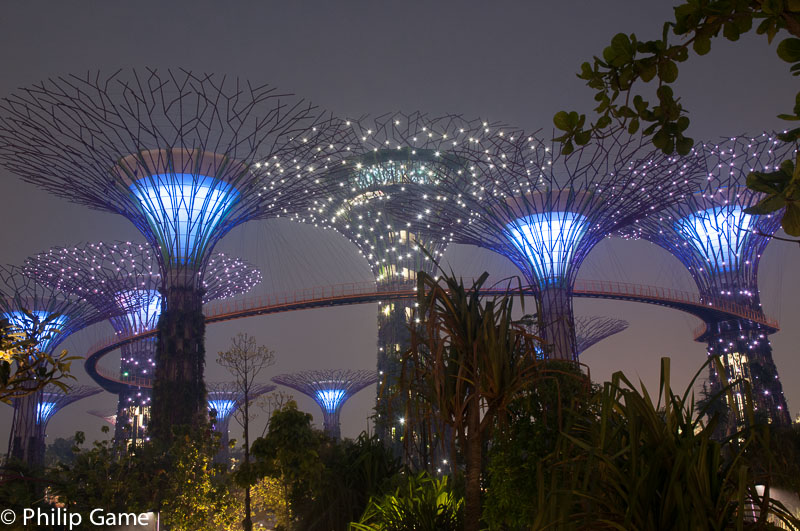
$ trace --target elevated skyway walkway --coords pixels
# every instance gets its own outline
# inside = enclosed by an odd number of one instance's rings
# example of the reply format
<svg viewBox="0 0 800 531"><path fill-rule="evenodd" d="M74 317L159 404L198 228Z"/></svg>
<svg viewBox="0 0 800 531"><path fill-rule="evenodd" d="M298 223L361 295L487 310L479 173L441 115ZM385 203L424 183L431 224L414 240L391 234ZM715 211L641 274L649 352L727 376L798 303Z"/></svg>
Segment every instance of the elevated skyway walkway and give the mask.
<svg viewBox="0 0 800 531"><path fill-rule="evenodd" d="M695 340L704 341L711 323L735 320L744 320L769 334L779 331L778 323L762 313L724 299L702 297L696 293L661 287L619 282L578 279L575 283L572 294L576 297L597 298L647 303L680 310L700 318L703 322L695 332ZM260 295L236 300L225 300L208 303L203 309L207 324L260 315L316 308L396 300L413 299L417 292L407 284L384 288L379 290L374 282L365 282L316 287L290 292ZM148 388L152 386L152 379L121 377L117 371L112 371L98 365L99 360L107 354L123 346L144 338L156 336L156 329L137 334L126 336L116 335L102 340L92 347L86 356L85 367L89 375L108 392L118 393L127 388L134 387ZM505 293L505 284L501 287L492 287L482 290L483 294L490 296ZM522 294L534 296L534 288L522 286ZM470 279L464 279L465 286L471 285Z"/></svg>

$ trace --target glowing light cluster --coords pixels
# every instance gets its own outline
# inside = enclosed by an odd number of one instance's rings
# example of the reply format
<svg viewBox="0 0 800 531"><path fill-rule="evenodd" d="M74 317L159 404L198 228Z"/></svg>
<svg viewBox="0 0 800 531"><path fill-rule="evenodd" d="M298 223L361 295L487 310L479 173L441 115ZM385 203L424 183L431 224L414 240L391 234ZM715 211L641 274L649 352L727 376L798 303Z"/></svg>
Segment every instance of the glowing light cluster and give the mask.
<svg viewBox="0 0 800 531"><path fill-rule="evenodd" d="M388 160L379 163L364 165L358 164L354 181L356 188L360 190L387 185L391 185L403 183L418 184L438 184L437 171L432 164L419 160L410 160L398 161ZM387 150L390 155L393 151Z"/></svg>
<svg viewBox="0 0 800 531"><path fill-rule="evenodd" d="M520 218L507 225L507 230L515 246L527 257L539 281L546 284L557 282L565 277L570 266L575 249L575 244L586 232L588 224L585 216L576 213L555 211L538 214L534 214Z"/></svg>
<svg viewBox="0 0 800 531"><path fill-rule="evenodd" d="M675 222L675 228L685 236L687 242L699 253L703 256L712 270L727 271L738 268L746 238L755 223L757 217L744 213L741 207L730 205L717 208L710 208L680 219Z"/></svg>
<svg viewBox="0 0 800 531"><path fill-rule="evenodd" d="M344 399L345 397L345 391L342 389L324 389L316 391L315 399L327 412L332 412L336 410Z"/></svg>
<svg viewBox="0 0 800 531"><path fill-rule="evenodd" d="M196 257L196 248L205 246L209 237L215 230L237 199L239 194L232 186L218 179L206 176L181 173L160 174L140 179L131 185L131 190L139 201L150 222L151 226L163 232L158 236L164 246L175 253L171 258L181 264L191 263Z"/></svg>

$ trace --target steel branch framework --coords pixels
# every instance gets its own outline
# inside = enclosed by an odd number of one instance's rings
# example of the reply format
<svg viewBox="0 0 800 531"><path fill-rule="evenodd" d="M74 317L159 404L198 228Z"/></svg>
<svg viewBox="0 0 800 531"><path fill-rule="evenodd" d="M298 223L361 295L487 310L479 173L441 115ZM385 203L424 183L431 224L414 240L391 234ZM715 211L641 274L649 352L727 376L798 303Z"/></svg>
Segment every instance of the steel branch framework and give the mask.
<svg viewBox="0 0 800 531"><path fill-rule="evenodd" d="M124 215L140 230L157 255L164 299L154 395L154 427L162 439L169 440L172 424L191 425L206 412L203 378L202 279L214 245L234 227L253 218L283 217L302 218L311 198L324 191L324 181L316 178L343 153L351 131L338 120L326 116L310 104L267 85L258 86L237 79L178 70L119 71L110 75L93 73L49 79L0 100L0 163L27 181L80 204Z"/></svg>
<svg viewBox="0 0 800 531"><path fill-rule="evenodd" d="M680 260L693 277L702 296L727 299L763 315L757 282L758 267L762 253L780 224L780 215L750 215L744 210L756 204L763 196L746 188L747 175L752 171L774 171L779 163L787 158L791 149L772 135L766 133L756 138L732 137L718 143L704 143L695 148L707 163L706 178L696 192L685 196L681 201L670 204L657 214L640 220L622 233L624 237L646 239L664 248ZM706 322L707 333L702 338L707 341L709 355L720 355L728 374L728 381L745 380L751 382L756 413L766 416L772 421L788 424L791 420L773 359L768 334L772 332L755 322L745 319ZM744 386L736 384L731 407L741 421L743 413ZM713 368L710 375L712 392L721 389L719 376Z"/></svg>
<svg viewBox="0 0 800 531"><path fill-rule="evenodd" d="M162 308L161 279L156 258L149 245L126 242L100 242L71 247L57 247L25 260L25 273L52 287L84 298L98 308L119 307L128 313L111 317L110 322L118 335L132 335L155 329ZM216 253L210 257L203 280L203 303L244 293L262 280L260 271L243 260ZM137 443L144 439L149 418L152 395L149 389L134 384L121 389L106 389L119 394L116 440ZM148 338L123 346L120 360L121 379L136 382L153 378L156 354L155 338ZM104 379L97 379L102 386Z"/></svg>
<svg viewBox="0 0 800 531"><path fill-rule="evenodd" d="M74 402L102 392L100 388L88 386L78 386L70 387L67 391L55 386L49 386L43 392L37 407L37 423L40 427L42 434L42 442L46 434L46 428L50 419L62 409Z"/></svg>
<svg viewBox="0 0 800 531"><path fill-rule="evenodd" d="M598 316L579 316L574 319L576 331L576 347L579 354L583 354L589 348L606 338L621 332L627 329L629 325L628 321L614 318Z"/></svg>
<svg viewBox="0 0 800 531"><path fill-rule="evenodd" d="M377 371L367 370L311 370L296 373L279 375L272 378L272 382L292 388L312 398L322 408L324 429L328 435L334 438L340 438L340 411L346 401L353 395L365 387L376 383L378 379Z"/></svg>
<svg viewBox="0 0 800 531"><path fill-rule="evenodd" d="M456 242L476 245L490 249L509 258L538 292L544 324L542 333L553 358L575 359L577 353L570 292L582 262L596 244L612 232L665 206L690 192L704 166L696 153L682 158L667 156L650 149L643 139L613 135L580 148L566 156L555 146L519 131L501 128L493 134L463 144L458 158L471 162L472 178L469 183L445 181L436 197L410 204L397 203L394 207L420 217Z"/></svg>

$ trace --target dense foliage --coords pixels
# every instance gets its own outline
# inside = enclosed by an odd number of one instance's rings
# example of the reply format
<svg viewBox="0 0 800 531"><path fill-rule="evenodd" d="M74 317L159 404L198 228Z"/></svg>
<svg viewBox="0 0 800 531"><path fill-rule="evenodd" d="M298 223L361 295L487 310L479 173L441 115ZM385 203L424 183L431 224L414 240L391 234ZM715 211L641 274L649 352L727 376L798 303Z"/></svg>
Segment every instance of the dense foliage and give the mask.
<svg viewBox="0 0 800 531"><path fill-rule="evenodd" d="M631 530L680 529L711 530L742 529L744 525L771 528L767 520L779 520L794 528L800 523L778 504L758 493L757 485L769 486L772 480L769 475L756 473L747 458L748 449L757 448L764 453L763 439L768 430L767 425L742 429L719 441L714 436L718 416L704 421L704 411L697 411L692 394L693 381L682 395L674 394L670 384L669 358L662 360L661 385L655 402L644 386L639 390L621 373L615 373L593 400L596 413L577 418L558 440L554 451L543 462L546 473L538 472L538 507L533 528L584 529L627 529Z"/></svg>
<svg viewBox="0 0 800 531"><path fill-rule="evenodd" d="M401 484L392 492L372 499L360 520L351 524L351 529L355 531L403 531L412 529L422 531L459 531L463 525L463 498L454 492L451 484L446 476L439 479L433 478L423 472L416 475L408 475Z"/></svg>

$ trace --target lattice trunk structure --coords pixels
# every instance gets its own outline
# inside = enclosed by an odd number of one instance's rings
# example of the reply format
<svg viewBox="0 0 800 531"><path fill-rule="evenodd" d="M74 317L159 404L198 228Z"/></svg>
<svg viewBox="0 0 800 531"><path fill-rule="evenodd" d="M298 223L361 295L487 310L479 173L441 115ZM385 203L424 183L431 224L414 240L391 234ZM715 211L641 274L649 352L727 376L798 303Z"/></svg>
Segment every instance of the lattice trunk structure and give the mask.
<svg viewBox="0 0 800 531"><path fill-rule="evenodd" d="M375 371L367 370L312 370L280 375L271 378L274 383L289 387L312 398L322 408L324 430L327 435L336 439L340 438L340 411L346 401L353 395L367 386L377 383L379 377Z"/></svg>
<svg viewBox="0 0 800 531"><path fill-rule="evenodd" d="M398 211L420 216L455 242L481 246L506 256L516 265L539 297L547 356L558 359L576 360L577 352L571 292L580 265L597 243L612 232L674 201L689 190L704 168L698 156L670 157L651 150L644 140L621 136L611 136L579 148L569 156L559 152L557 147L519 131L486 127L484 136L462 144L456 156L469 162L472 177L468 183L443 179L437 195L415 204L397 204Z"/></svg>
<svg viewBox="0 0 800 531"><path fill-rule="evenodd" d="M162 310L161 282L158 261L149 245L126 242L99 243L64 248L58 247L25 260L25 273L56 289L83 297L97 308L117 307L124 314L111 317L109 321L118 335L129 336L153 330L157 324ZM91 370L90 375L108 391L119 394L115 439L118 444L139 444L145 441L151 413L152 383L156 363L157 341L152 337L138 340L121 347L119 381L110 382ZM244 293L262 280L260 271L241 259L228 257L220 252L210 256L203 281L203 303Z"/></svg>
<svg viewBox="0 0 800 531"><path fill-rule="evenodd" d="M44 285L25 275L23 269L15 266L0 267L0 313L27 339L33 339L38 342L37 349L45 354L52 354L60 343L72 334L98 321L125 310L113 305L97 308L79 296L72 296L58 289ZM9 456L23 461L32 466L42 466L43 455L40 451L43 444L37 410L43 396L43 391L39 390L14 399L14 412L9 438ZM35 382L31 382L29 389L37 388ZM48 324L42 324L49 319Z"/></svg>
<svg viewBox="0 0 800 531"><path fill-rule="evenodd" d="M455 179L468 174L468 169L450 150L469 137L480 136L483 124L451 115L433 118L419 113L407 114L399 112L351 122L355 143L350 150L352 155L329 173L328 178L337 185L333 194L316 202L316 215L355 244L370 265L379 290L388 292L415 287L417 272L422 271L433 275L436 271L435 261L441 258L449 240L423 224L405 220L393 212L389 205L396 201L410 202L437 194L438 186L445 173ZM410 319L414 302L387 301L380 304L378 318L377 370L383 381L378 389L376 431L383 441L391 441L389 410L402 411L402 404L387 405L384 390L394 385L399 374L399 355L408 348ZM399 438L393 442L400 452Z"/></svg>
<svg viewBox="0 0 800 531"><path fill-rule="evenodd" d="M309 104L266 85L258 86L232 78L174 70L120 71L110 75L96 73L52 79L10 95L0 102L0 163L29 182L83 205L124 215L141 231L158 259L163 306L159 321L152 423L153 434L160 440L170 441L173 426L197 424L205 419L203 279L214 245L234 227L252 218L302 217L310 204L308 199L326 190L316 175L338 161L350 134L340 121L326 117Z"/></svg>
<svg viewBox="0 0 800 531"><path fill-rule="evenodd" d="M773 135L764 134L756 138L731 138L718 143L701 144L695 148L707 163L706 178L700 187L657 214L641 220L621 234L626 237L646 239L664 248L681 261L693 277L702 296L727 299L763 315L757 282L758 265L763 252L780 223L780 215L752 215L745 212L747 208L756 204L763 196L746 188L746 177L752 171L774 171L781 161L793 155L791 147L779 142ZM777 331L746 319L705 322L707 331L697 340L708 342L708 355L719 355L727 374L727 383L733 384L730 421L744 422L745 382L750 383L756 415L781 424L789 424L791 420L774 361L768 335ZM713 366L709 376L711 394L718 392L724 383Z"/></svg>

